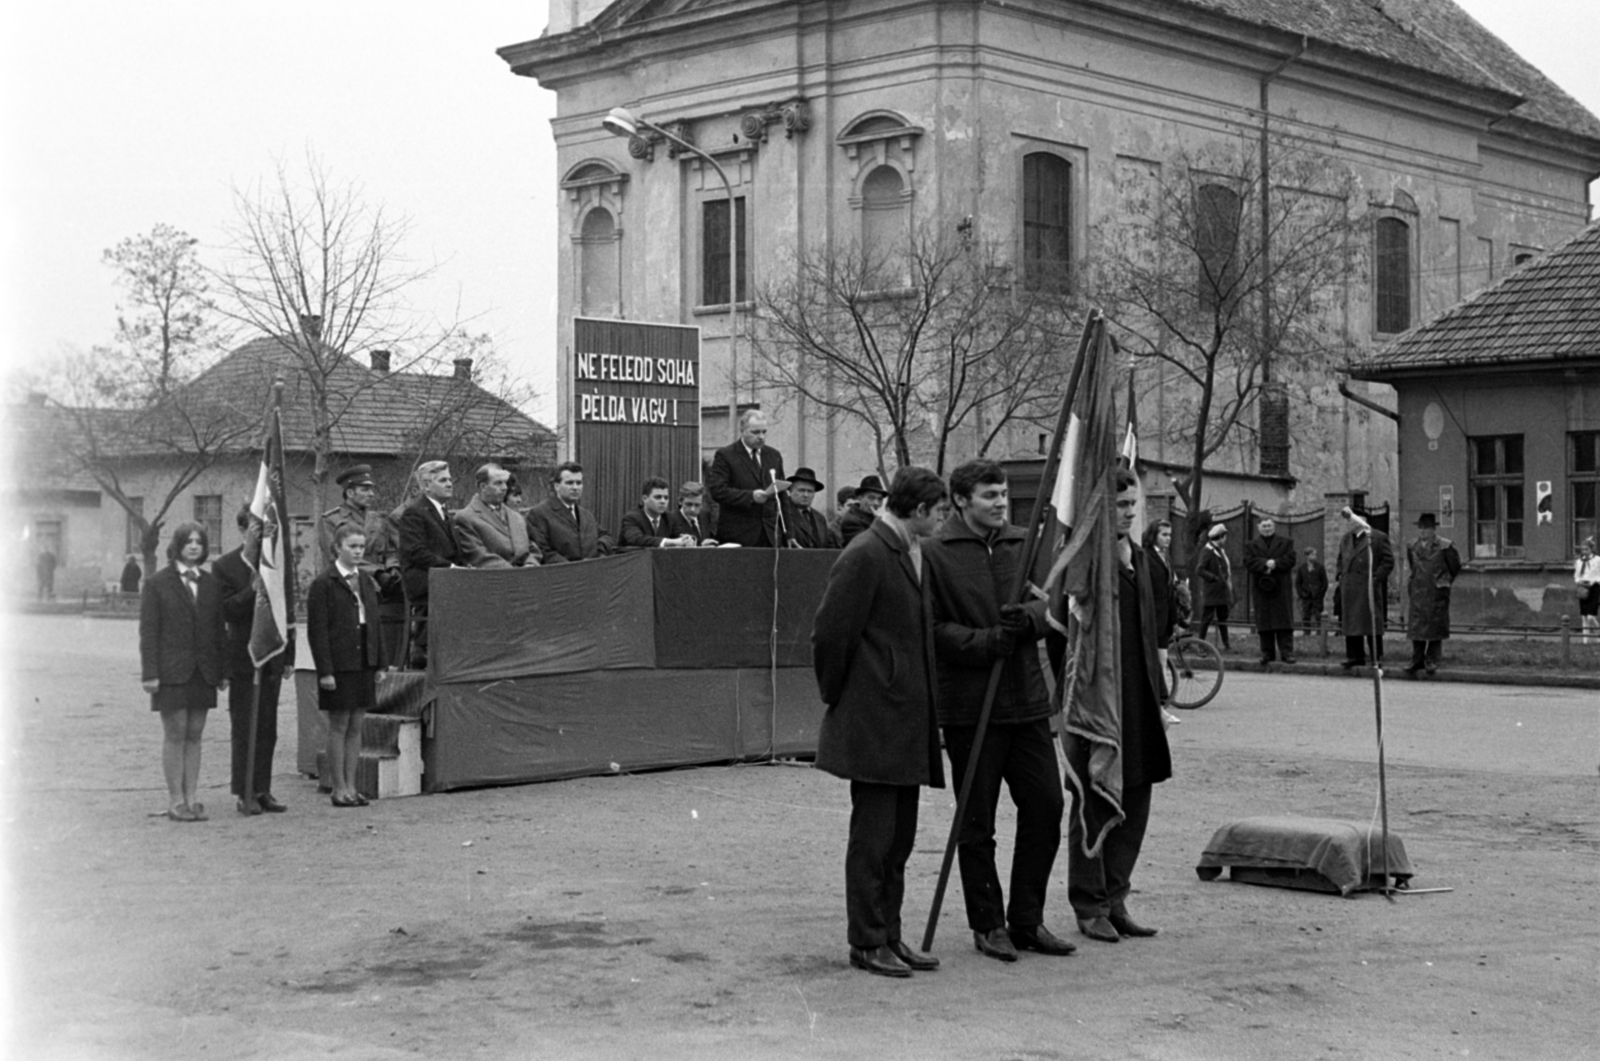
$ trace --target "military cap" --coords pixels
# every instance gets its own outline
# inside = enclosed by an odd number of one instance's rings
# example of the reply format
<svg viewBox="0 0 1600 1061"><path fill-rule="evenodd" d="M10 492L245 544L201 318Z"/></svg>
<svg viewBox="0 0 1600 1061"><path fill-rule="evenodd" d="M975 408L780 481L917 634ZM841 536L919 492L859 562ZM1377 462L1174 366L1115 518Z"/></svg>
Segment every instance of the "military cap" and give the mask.
<svg viewBox="0 0 1600 1061"><path fill-rule="evenodd" d="M343 488L359 486L375 487L370 464L359 464L350 467L340 474L336 480L337 485Z"/></svg>

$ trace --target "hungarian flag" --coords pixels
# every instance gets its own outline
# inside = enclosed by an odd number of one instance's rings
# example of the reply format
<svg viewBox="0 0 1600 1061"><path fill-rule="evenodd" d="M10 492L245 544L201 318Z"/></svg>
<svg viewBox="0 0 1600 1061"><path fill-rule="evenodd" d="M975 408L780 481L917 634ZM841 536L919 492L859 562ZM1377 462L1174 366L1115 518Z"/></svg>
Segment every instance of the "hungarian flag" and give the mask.
<svg viewBox="0 0 1600 1061"><path fill-rule="evenodd" d="M1135 369L1130 365L1126 403L1126 426L1119 455L1125 467L1137 476L1139 475L1138 460L1137 403L1135 391ZM1137 513L1130 535L1136 540L1142 541L1146 525L1146 509L1141 480Z"/></svg>
<svg viewBox="0 0 1600 1061"><path fill-rule="evenodd" d="M1064 736L1069 781L1077 796L1073 809L1083 824L1085 855L1097 855L1107 831L1122 820L1121 704L1118 635L1115 475L1118 465L1118 431L1112 394L1114 359L1102 317L1090 322L1100 330L1085 346L1085 362L1076 388L1051 500L1063 540L1046 583L1052 623L1067 635L1067 647L1057 688L1059 705L1065 708Z"/></svg>
<svg viewBox="0 0 1600 1061"><path fill-rule="evenodd" d="M287 547L287 526L284 490L283 451L281 418L275 402L263 446L263 458L250 510L261 531L254 578L256 597L249 651L254 666L258 668L285 651L292 619L292 558Z"/></svg>

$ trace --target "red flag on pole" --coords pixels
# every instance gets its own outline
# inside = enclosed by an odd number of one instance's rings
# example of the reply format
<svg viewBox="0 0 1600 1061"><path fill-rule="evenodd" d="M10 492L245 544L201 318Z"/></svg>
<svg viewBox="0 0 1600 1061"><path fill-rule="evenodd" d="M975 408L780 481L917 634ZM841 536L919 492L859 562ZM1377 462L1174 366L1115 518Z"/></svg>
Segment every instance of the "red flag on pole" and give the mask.
<svg viewBox="0 0 1600 1061"><path fill-rule="evenodd" d="M287 547L287 527L284 485L282 428L278 405L275 399L263 445L263 458L250 510L253 518L259 521L261 534L254 578L256 598L249 649L253 665L258 668L285 651L292 618L293 595L292 557Z"/></svg>

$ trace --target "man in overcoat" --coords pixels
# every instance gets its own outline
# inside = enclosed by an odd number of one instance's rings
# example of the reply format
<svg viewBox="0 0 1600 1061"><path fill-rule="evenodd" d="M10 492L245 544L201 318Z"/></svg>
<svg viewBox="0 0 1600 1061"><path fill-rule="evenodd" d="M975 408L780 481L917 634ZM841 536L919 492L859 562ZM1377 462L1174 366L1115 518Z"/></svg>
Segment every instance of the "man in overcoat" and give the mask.
<svg viewBox="0 0 1600 1061"><path fill-rule="evenodd" d="M1450 540L1437 535L1437 519L1433 512L1423 512L1417 520L1418 537L1407 545L1408 575L1408 603L1407 632L1413 647L1411 663L1405 670L1413 675L1425 667L1429 675L1436 673L1441 654L1442 640L1448 639L1451 588L1462 567L1458 551Z"/></svg>
<svg viewBox="0 0 1600 1061"><path fill-rule="evenodd" d="M923 546L933 607L938 683L938 712L955 786L971 771L974 781L958 839L958 860L969 925L979 952L1005 962L1017 961L1019 949L1050 955L1071 955L1077 946L1056 936L1043 923L1045 896L1060 843L1064 793L1050 720L1054 712L1036 644L1048 631L1046 600L1010 603L1027 535L1007 521L1008 481L999 463L982 459L965 463L951 472L950 493L956 511ZM1008 909L995 864L995 818L1003 782L1017 807ZM984 739L976 758L971 754L992 668L1002 660L1003 669Z"/></svg>
<svg viewBox="0 0 1600 1061"><path fill-rule="evenodd" d="M716 451L706 482L712 498L718 505L718 533L721 541L748 547L773 547L783 542L778 525L782 491L788 487L781 452L765 444L769 421L759 410L747 410L739 419L740 439Z"/></svg>
<svg viewBox="0 0 1600 1061"><path fill-rule="evenodd" d="M803 548L838 548L828 524L821 514L812 507L816 493L823 489L823 485L810 468L801 466L790 478L791 485L789 493L791 504L786 517L792 546Z"/></svg>
<svg viewBox="0 0 1600 1061"><path fill-rule="evenodd" d="M1255 622L1261 649L1261 663L1266 666L1277 657L1290 664L1295 662L1293 647L1294 595L1292 577L1296 564L1295 548L1289 538L1276 535L1276 522L1268 515L1258 521L1256 537L1246 542L1244 549L1244 563L1249 575Z"/></svg>
<svg viewBox="0 0 1600 1061"><path fill-rule="evenodd" d="M231 744L231 787L239 814L280 813L288 808L271 793L272 764L276 747L281 683L286 663L293 666L292 650L275 656L261 668L259 690L256 686L256 669L249 652L256 602L253 565L246 553L255 554L260 539L260 524L252 522L248 506L237 514L237 523L244 537L244 544L218 558L211 566L222 592L222 614L226 628L226 669L229 680L228 701ZM250 757L252 701L255 705L255 758Z"/></svg>
<svg viewBox="0 0 1600 1061"><path fill-rule="evenodd" d="M594 513L580 503L585 487L583 465L569 461L558 465L552 483L554 494L529 510L526 517L527 528L531 542L539 551L543 565L595 558L612 553L616 545L609 532L602 530Z"/></svg>
<svg viewBox="0 0 1600 1061"><path fill-rule="evenodd" d="M1370 526L1347 509L1346 519L1349 527L1340 540L1337 569L1341 629L1346 641L1346 658L1341 664L1346 670L1365 665L1369 647L1374 663L1382 659L1387 582L1394 565L1394 554L1388 535Z"/></svg>
<svg viewBox="0 0 1600 1061"><path fill-rule="evenodd" d="M463 566L458 544L453 531L448 504L453 495L453 481L448 463L444 461L430 461L419 465L416 475L422 494L405 508L398 522L402 579L414 629L411 645L412 664L420 668L426 662L429 570Z"/></svg>
<svg viewBox="0 0 1600 1061"><path fill-rule="evenodd" d="M540 559L529 538L526 520L506 503L511 473L497 464L489 463L478 468L475 474L477 492L470 502L452 515L453 529L463 566L479 568L497 568L539 566Z"/></svg>
<svg viewBox="0 0 1600 1061"><path fill-rule="evenodd" d="M947 491L938 476L925 468L905 467L896 473L887 515L846 549L831 569L813 629L814 666L825 711L820 727L816 767L850 781L852 807L845 867L850 964L875 974L900 978L938 966L937 958L914 951L903 941L901 916L907 863L915 842L920 785L945 786L937 731L934 629L920 540L935 529L935 510Z"/></svg>
<svg viewBox="0 0 1600 1061"><path fill-rule="evenodd" d="M1300 607L1301 621L1308 624L1320 622L1328 586L1327 568L1317 557L1317 549L1308 546L1304 551L1304 558L1296 568L1296 591Z"/></svg>
<svg viewBox="0 0 1600 1061"><path fill-rule="evenodd" d="M841 515L835 539L841 548L848 545L854 538L870 527L883 503L886 495L880 478L876 475L866 475L857 487L848 507Z"/></svg>

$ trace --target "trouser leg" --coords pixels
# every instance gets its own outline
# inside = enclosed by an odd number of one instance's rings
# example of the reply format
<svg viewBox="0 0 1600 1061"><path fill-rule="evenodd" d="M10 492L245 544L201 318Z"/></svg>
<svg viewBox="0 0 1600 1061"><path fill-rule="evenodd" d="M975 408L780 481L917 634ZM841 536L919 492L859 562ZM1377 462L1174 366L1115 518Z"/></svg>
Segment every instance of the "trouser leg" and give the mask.
<svg viewBox="0 0 1600 1061"><path fill-rule="evenodd" d="M918 787L889 785L852 781L851 786L852 810L846 857L846 897L849 944L854 947L874 948L901 937L900 911L904 893L904 869L914 844L918 809Z"/></svg>
<svg viewBox="0 0 1600 1061"><path fill-rule="evenodd" d="M1441 658L1442 652L1442 640L1436 639L1425 642L1425 651L1424 662L1428 664L1437 665Z"/></svg>
<svg viewBox="0 0 1600 1061"><path fill-rule="evenodd" d="M967 771L973 771L972 785L958 835L957 858L969 927L978 932L986 932L1005 925L1004 899L995 864L994 821L1004 769L1014 726L990 726L976 760L971 755L976 726L948 726L944 728L946 749L951 763L951 779L957 793L961 791Z"/></svg>
<svg viewBox="0 0 1600 1061"><path fill-rule="evenodd" d="M1365 661L1367 639L1361 636L1346 636L1346 660L1361 663Z"/></svg>
<svg viewBox="0 0 1600 1061"><path fill-rule="evenodd" d="M1148 821L1152 785L1141 785L1125 789L1123 795L1124 820L1107 833L1099 855L1092 858L1085 856L1082 849L1083 836L1080 816L1075 811L1069 818L1069 901L1078 919L1087 920L1121 909L1131 888L1131 875L1139 855Z"/></svg>
<svg viewBox="0 0 1600 1061"><path fill-rule="evenodd" d="M1007 921L1012 928L1026 928L1041 925L1049 881L1061 842L1061 820L1065 804L1064 785L1048 719L1014 726L1005 767L1005 782L1017 809L1017 830L1013 853Z"/></svg>
<svg viewBox="0 0 1600 1061"><path fill-rule="evenodd" d="M245 788L244 783L248 750L248 732L250 708L253 691L252 683L234 678L230 683L227 694L230 726L230 740L231 762L230 774L231 792L237 797L242 797Z"/></svg>
<svg viewBox="0 0 1600 1061"><path fill-rule="evenodd" d="M1292 629L1277 630L1275 634L1277 651L1279 658L1288 661L1294 659L1294 633Z"/></svg>
<svg viewBox="0 0 1600 1061"><path fill-rule="evenodd" d="M278 735L278 713L283 673L282 666L270 665L263 670L260 700L257 716L255 756L253 774L253 793L258 796L271 793L272 767Z"/></svg>
<svg viewBox="0 0 1600 1061"><path fill-rule="evenodd" d="M1257 632L1261 655L1264 661L1271 661L1275 658L1276 650L1276 638L1273 632Z"/></svg>

